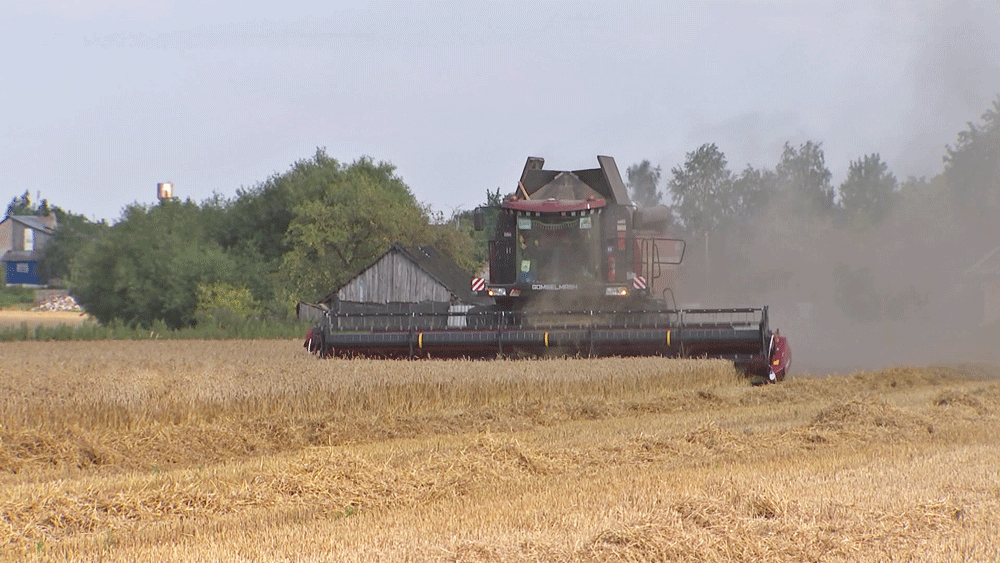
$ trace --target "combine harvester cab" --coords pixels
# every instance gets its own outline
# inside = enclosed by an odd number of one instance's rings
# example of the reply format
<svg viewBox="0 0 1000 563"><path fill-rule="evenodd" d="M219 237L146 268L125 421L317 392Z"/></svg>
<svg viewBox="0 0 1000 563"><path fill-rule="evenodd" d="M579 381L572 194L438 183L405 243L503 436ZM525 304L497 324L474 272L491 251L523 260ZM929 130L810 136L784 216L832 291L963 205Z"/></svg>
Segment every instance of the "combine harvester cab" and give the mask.
<svg viewBox="0 0 1000 563"><path fill-rule="evenodd" d="M473 278L471 287L480 296L492 298L493 305L476 307L457 315L377 314L353 315L328 312L322 322L308 333L306 347L321 357L335 356L473 358L530 355L706 357L728 359L757 383L781 381L791 365L791 350L785 337L769 328L768 308L679 309L672 292L675 273L685 254L685 241L666 236L671 211L663 206L639 210L631 203L614 159L600 155L599 168L573 171L544 170L542 158L528 158L514 194L493 210L495 229L489 244L489 279ZM479 208L474 215L477 231L486 227L486 210Z"/></svg>

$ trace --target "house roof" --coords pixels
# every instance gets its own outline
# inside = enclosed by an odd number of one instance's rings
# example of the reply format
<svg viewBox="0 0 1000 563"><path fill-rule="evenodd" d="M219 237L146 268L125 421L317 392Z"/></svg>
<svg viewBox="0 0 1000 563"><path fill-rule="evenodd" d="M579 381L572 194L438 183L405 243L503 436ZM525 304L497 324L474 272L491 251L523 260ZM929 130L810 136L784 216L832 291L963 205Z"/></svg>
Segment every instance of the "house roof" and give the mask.
<svg viewBox="0 0 1000 563"><path fill-rule="evenodd" d="M340 290L351 283L363 273L375 265L387 255L393 252L398 252L414 263L422 270L452 293L463 302L477 302L481 300L471 290L471 277L470 273L463 271L454 261L434 247L429 245L421 246L405 246L395 242L389 249L375 260L370 265L325 296L320 302L325 303L332 301L337 295Z"/></svg>
<svg viewBox="0 0 1000 563"><path fill-rule="evenodd" d="M43 217L27 215L13 215L8 217L8 219L18 222L25 226L47 234L53 234L54 230L55 220L55 216L47 217Z"/></svg>

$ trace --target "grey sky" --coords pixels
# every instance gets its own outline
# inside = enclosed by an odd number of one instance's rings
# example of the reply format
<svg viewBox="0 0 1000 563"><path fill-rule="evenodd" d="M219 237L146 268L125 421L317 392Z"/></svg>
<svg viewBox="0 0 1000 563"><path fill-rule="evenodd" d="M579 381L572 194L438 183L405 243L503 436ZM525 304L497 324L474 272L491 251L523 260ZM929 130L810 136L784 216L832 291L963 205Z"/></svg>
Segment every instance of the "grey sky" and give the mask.
<svg viewBox="0 0 1000 563"><path fill-rule="evenodd" d="M835 183L842 180L850 159L879 151L899 178L939 172L944 148L969 121L975 121L1000 91L1000 9L996 2L778 2L723 1L642 3L520 2L337 3L297 0L278 2L91 0L5 0L0 6L0 45L5 53L0 94L0 196L8 200L26 190L88 217L117 219L126 203L154 201L156 182L173 181L177 195L200 201L217 192L229 197L325 147L329 156L349 162L363 155L392 162L418 199L447 214L483 202L486 189L511 189L527 155L542 156L554 168L594 167L597 153L613 155L622 169L646 157L668 171L701 143L716 142L734 169L775 165L784 142L822 141Z"/></svg>

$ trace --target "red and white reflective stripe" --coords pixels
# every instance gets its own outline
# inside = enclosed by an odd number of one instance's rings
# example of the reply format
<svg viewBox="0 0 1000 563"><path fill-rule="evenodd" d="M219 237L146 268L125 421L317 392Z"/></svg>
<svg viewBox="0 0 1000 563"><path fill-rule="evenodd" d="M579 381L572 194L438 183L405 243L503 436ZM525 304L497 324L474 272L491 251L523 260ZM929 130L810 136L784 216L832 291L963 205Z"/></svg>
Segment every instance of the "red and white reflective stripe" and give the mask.
<svg viewBox="0 0 1000 563"><path fill-rule="evenodd" d="M471 287L472 291L481 291L485 289L485 278L472 278Z"/></svg>
<svg viewBox="0 0 1000 563"><path fill-rule="evenodd" d="M638 275L633 278L633 284L634 288L642 290L642 289L646 289L647 285L646 280L643 276L638 276Z"/></svg>

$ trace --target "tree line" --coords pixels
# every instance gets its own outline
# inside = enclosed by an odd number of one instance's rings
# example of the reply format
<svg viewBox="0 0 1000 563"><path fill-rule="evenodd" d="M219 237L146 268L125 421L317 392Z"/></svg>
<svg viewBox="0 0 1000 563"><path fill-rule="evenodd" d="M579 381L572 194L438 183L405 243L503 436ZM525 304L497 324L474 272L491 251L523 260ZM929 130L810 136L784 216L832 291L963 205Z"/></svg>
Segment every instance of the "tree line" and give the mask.
<svg viewBox="0 0 1000 563"><path fill-rule="evenodd" d="M878 152L864 155L850 162L846 179L836 189L831 183L832 174L826 165L822 143L809 141L797 146L785 143L780 159L773 169L748 166L736 173L729 166L726 156L715 143L705 143L687 154L684 162L672 168L666 187L677 223L686 234L694 237L723 229L764 209L777 197L797 199L798 212L835 218L843 223L878 224L891 209L900 192L900 184ZM627 168L628 185L634 202L640 207L662 204L665 200L659 186L662 176L661 168L644 160Z"/></svg>
<svg viewBox="0 0 1000 563"><path fill-rule="evenodd" d="M254 187L238 190L233 198L216 195L201 203L173 198L156 204L129 204L114 224L91 222L84 217L60 211L59 227L41 259L45 275L63 280L79 303L103 325L114 321L132 327L148 327L163 321L171 330L204 323L226 324L251 317L290 321L296 300L316 301L363 269L394 242L434 245L464 267L473 269L472 237L418 201L390 164L362 157L347 165L329 156L319 148L312 157L295 162L288 171L274 175ZM46 213L51 207L12 206L8 213Z"/></svg>
<svg viewBox="0 0 1000 563"><path fill-rule="evenodd" d="M471 211L446 218L418 201L390 163L361 158L346 164L317 149L314 155L229 198L217 195L201 203L174 199L155 204L129 204L115 223L94 222L44 202L34 206L26 194L12 201L7 214L56 213L60 226L42 258L43 273L63 280L82 306L101 322L147 327L160 320L172 328L257 316L287 319L296 300L316 301L356 274L397 241L435 245L469 272L487 261L487 232L473 231ZM834 187L821 143L786 144L775 167L731 169L723 151L713 142L695 148L663 178L662 169L646 160L626 168L627 184L634 202L641 207L667 203L673 209L675 235L714 241L702 256L692 252L694 271L711 260L741 272L742 279L732 282L746 291L764 291L788 282L787 272L756 255L755 241L794 241L798 245L819 244L809 233L842 232L880 232L888 224L920 223L932 239L944 241L954 234L941 225L951 222L974 223L993 233L1000 213L1000 96L977 124L970 123L945 150L943 171L935 177L898 180L877 152L851 160L846 179ZM856 266L831 264L828 273L854 292L873 277ZM486 191L486 204L497 206L503 197L500 189ZM962 260L968 260L984 248L979 242L974 249L962 248Z"/></svg>
<svg viewBox="0 0 1000 563"><path fill-rule="evenodd" d="M967 270L1000 243L1000 95L976 122L970 122L944 150L941 172L932 177L898 179L879 153L863 154L850 161L845 179L835 186L820 142L786 143L774 168L748 166L735 172L716 143L706 143L687 153L683 162L671 167L666 178L661 167L644 160L625 169L632 200L640 207L665 203L671 206L675 234L691 241L686 275L692 287L740 298L778 290L807 303L832 298L847 318L856 321L902 320L922 308L927 311L932 292L945 288L954 293L963 282L971 289L978 282Z"/></svg>
<svg viewBox="0 0 1000 563"><path fill-rule="evenodd" d="M737 172L730 168L725 155L715 143L705 143L686 155L684 162L672 167L666 183L666 198L661 190L662 168L645 160L626 169L627 185L634 203L642 207L669 203L677 224L687 235L696 236L726 228L766 209L778 197L795 200L795 211L835 221L838 226L855 226L866 228L877 226L907 197L923 197L927 184L936 184L934 189L964 206L981 210L995 209L1000 199L998 181L998 155L1000 131L1000 100L999 96L976 124L970 122L958 135L955 144L945 146L944 169L936 178L910 178L900 183L879 153L864 154L850 161L846 178L838 187L831 183L832 175L826 164L822 143L810 140L797 146L786 142L775 168L755 168L749 165Z"/></svg>

